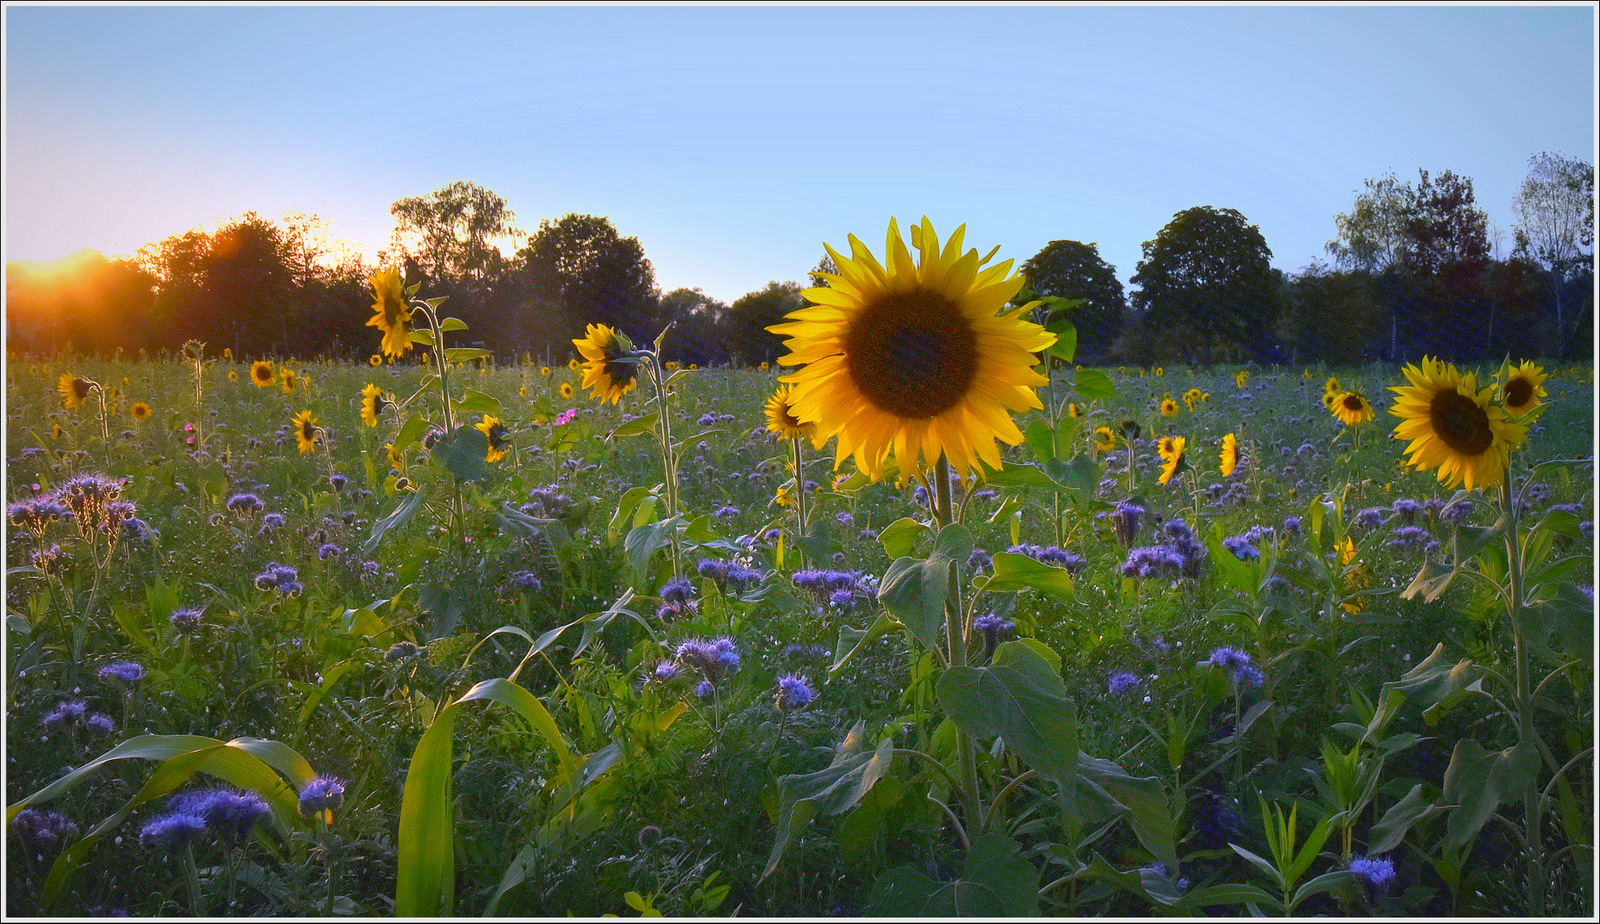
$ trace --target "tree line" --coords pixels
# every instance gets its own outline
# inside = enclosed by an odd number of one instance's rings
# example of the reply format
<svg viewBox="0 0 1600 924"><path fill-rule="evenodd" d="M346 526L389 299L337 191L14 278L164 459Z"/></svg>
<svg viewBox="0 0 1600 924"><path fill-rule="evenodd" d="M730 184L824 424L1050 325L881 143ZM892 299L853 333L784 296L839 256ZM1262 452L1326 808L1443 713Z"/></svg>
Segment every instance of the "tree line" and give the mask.
<svg viewBox="0 0 1600 924"><path fill-rule="evenodd" d="M1275 270L1264 235L1236 210L1202 205L1179 213L1143 247L1129 295L1094 243L1054 240L1021 265L1033 294L1069 299L1084 362L1323 362L1339 365L1379 359L1408 361L1429 352L1467 362L1512 353L1584 358L1592 354L1594 186L1592 164L1558 155L1536 155L1514 201L1513 248L1503 259L1494 253L1487 213L1476 203L1470 178L1421 170L1415 184L1390 175L1367 180L1347 212L1335 215L1327 256L1291 275ZM642 344L666 330L663 351L683 363L753 365L782 355L781 340L765 329L805 303L801 283L777 280L726 305L693 287L661 292L642 244L599 215L567 214L523 233L504 199L477 183L458 181L433 192L393 202L394 232L378 263L403 266L406 282L422 281L425 294L448 296L447 311L469 323L472 337L504 358L564 362L587 323L608 323ZM371 354L368 277L373 270L354 247L331 239L319 217L292 213L275 222L250 212L211 231L189 230L114 261L90 251L48 271L22 260L7 264L8 347L25 353L173 351L188 338L231 349L238 358L294 355L357 359ZM808 273L811 286L834 268L825 255ZM523 242L508 258L498 242Z"/></svg>

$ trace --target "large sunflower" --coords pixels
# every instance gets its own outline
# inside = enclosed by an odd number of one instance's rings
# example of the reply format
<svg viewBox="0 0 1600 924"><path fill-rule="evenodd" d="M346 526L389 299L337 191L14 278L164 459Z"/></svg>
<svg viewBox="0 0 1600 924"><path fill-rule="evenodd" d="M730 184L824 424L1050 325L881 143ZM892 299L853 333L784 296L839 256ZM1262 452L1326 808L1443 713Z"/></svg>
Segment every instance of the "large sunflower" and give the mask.
<svg viewBox="0 0 1600 924"><path fill-rule="evenodd" d="M792 407L797 419L816 422L819 441L838 435L835 469L848 457L872 480L882 479L888 458L894 456L902 479L945 458L959 475L976 469L979 459L996 470L1003 465L995 439L1015 446L1023 439L1010 414L1043 407L1034 391L1048 381L1034 369L1036 352L1050 348L1056 336L1021 317L1021 310L1001 313L1025 282L1011 272L1012 260L986 267L976 250L962 251L965 226L957 229L941 251L932 223L925 218L910 229L910 243L921 255L915 262L892 218L887 229L885 266L852 234L850 258L824 245L838 272L817 274L828 284L804 290L811 305L787 315L787 321L767 329L788 338L779 364L804 367L779 379L794 386Z"/></svg>
<svg viewBox="0 0 1600 924"><path fill-rule="evenodd" d="M1219 470L1223 477L1230 477L1236 469L1239 459L1239 455L1237 439L1235 433L1229 432L1224 436L1220 455Z"/></svg>
<svg viewBox="0 0 1600 924"><path fill-rule="evenodd" d="M250 371L250 381L258 387L267 387L273 385L278 380L273 364L269 361L259 360L252 363Z"/></svg>
<svg viewBox="0 0 1600 924"><path fill-rule="evenodd" d="M1350 390L1337 394L1329 407L1332 415L1346 425L1351 426L1374 419L1374 411L1367 399L1358 391Z"/></svg>
<svg viewBox="0 0 1600 924"><path fill-rule="evenodd" d="M572 341L584 357L582 387L591 388L595 398L617 404L621 396L636 387L637 359L633 354L633 346L626 336L604 324L588 324L586 330L586 337Z"/></svg>
<svg viewBox="0 0 1600 924"><path fill-rule="evenodd" d="M305 410L295 415L292 420L299 452L303 454L311 452L316 446L321 429L316 423L315 418L310 410Z"/></svg>
<svg viewBox="0 0 1600 924"><path fill-rule="evenodd" d="M380 348L385 357L400 358L414 347L410 338L412 327L412 310L408 303L406 294L398 269L391 268L374 271L370 277L374 297L373 310L375 315L364 324L379 329L383 335Z"/></svg>
<svg viewBox="0 0 1600 924"><path fill-rule="evenodd" d="M1547 394L1544 384L1547 378L1542 368L1530 360L1516 366L1504 363L1498 376L1499 394L1505 410L1513 417L1522 417L1540 405Z"/></svg>
<svg viewBox="0 0 1600 924"><path fill-rule="evenodd" d="M1182 437L1163 438L1163 446L1159 451L1164 461L1158 481L1162 485L1166 485L1178 474L1188 469L1185 454L1186 439Z"/></svg>
<svg viewBox="0 0 1600 924"><path fill-rule="evenodd" d="M383 397L382 389L374 384L369 383L361 390L362 397L361 418L368 427L376 427L379 422L379 417L385 409L389 406L389 402Z"/></svg>
<svg viewBox="0 0 1600 924"><path fill-rule="evenodd" d="M509 444L506 438L507 428L495 417L485 414L475 428L484 433L488 443L485 462L495 463L506 454L506 448Z"/></svg>
<svg viewBox="0 0 1600 924"><path fill-rule="evenodd" d="M791 407L792 393L790 386L780 385L764 404L768 430L778 435L780 439L789 440L805 437L814 438L816 430L815 424L802 421L796 417Z"/></svg>
<svg viewBox="0 0 1600 924"><path fill-rule="evenodd" d="M1506 481L1510 448L1526 440L1528 426L1507 420L1503 409L1490 403L1493 385L1477 390L1475 372L1459 373L1454 365L1425 356L1419 366L1408 365L1402 370L1410 385L1390 387L1398 396L1388 412L1402 419L1393 432L1397 438L1411 441L1406 448L1408 464L1423 471L1438 467L1437 479L1449 489L1464 484L1467 489L1497 487Z"/></svg>
<svg viewBox="0 0 1600 924"><path fill-rule="evenodd" d="M59 378L57 388L62 397L64 405L67 409L77 409L81 404L99 385L92 380L65 372Z"/></svg>

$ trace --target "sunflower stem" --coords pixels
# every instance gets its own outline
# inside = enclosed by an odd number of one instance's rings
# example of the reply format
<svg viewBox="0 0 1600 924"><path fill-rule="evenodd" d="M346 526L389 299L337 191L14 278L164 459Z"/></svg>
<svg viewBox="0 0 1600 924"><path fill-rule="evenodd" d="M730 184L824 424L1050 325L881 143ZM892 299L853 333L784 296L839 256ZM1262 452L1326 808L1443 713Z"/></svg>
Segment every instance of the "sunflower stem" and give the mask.
<svg viewBox="0 0 1600 924"><path fill-rule="evenodd" d="M667 519L676 516L678 511L678 489L668 401L668 393L657 354L649 351L640 351L640 362L647 366L649 377L656 393L655 398L659 410L657 435L662 454ZM680 573L679 547L677 531L673 529L669 544L672 575L675 579Z"/></svg>
<svg viewBox="0 0 1600 924"><path fill-rule="evenodd" d="M968 623L960 606L958 574L953 565L949 571L947 596L945 606L948 664L951 668L967 666L968 661ZM960 767L961 789L960 797L965 809L968 824L983 825L982 807L978 799L979 792L974 744L967 732L957 726L956 745ZM934 467L933 516L940 529L955 522L949 461L941 454Z"/></svg>
<svg viewBox="0 0 1600 924"><path fill-rule="evenodd" d="M789 439L792 446L792 463L794 471L794 485L795 501L798 525L797 538L802 539L807 535L806 519L807 515L803 473L803 449L800 437ZM796 546L797 555L802 565L806 560L805 548L797 541Z"/></svg>
<svg viewBox="0 0 1600 924"><path fill-rule="evenodd" d="M1518 747L1542 750L1535 726L1533 694L1530 689L1530 658L1521 615L1524 591L1523 561L1521 556L1518 513L1508 471L1500 488L1500 498L1507 524L1505 535L1508 589L1507 608L1513 631L1515 666L1515 701L1517 709ZM1536 916L1546 915L1546 876L1542 860L1542 804L1536 778L1528 783L1523 794L1525 821L1525 847L1531 913Z"/></svg>

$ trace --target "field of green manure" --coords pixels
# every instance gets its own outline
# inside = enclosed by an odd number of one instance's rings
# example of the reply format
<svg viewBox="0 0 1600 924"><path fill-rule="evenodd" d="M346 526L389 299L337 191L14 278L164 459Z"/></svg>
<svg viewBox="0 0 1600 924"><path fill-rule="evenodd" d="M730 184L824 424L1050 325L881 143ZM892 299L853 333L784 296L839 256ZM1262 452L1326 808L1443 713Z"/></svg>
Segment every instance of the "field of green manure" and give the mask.
<svg viewBox="0 0 1600 924"><path fill-rule="evenodd" d="M869 483L803 440L798 493L791 446L765 427L777 370L676 370L665 410L643 384L614 405L594 402L569 366L447 364L445 382L427 365L247 364L194 348L170 360L11 357L6 382L7 913L13 915L1201 915L1593 915L1593 370L1551 368L1543 414L1511 457L1510 493L1448 490L1405 465L1387 407L1398 368L1057 369L1000 473L951 488L955 523L936 528L924 484ZM1372 400L1378 419L1345 427L1322 402L1328 376ZM1185 463L1165 485L1158 441L1182 436ZM950 666L946 622L964 627L965 663ZM1224 478L1218 453L1231 432L1242 461ZM72 377L96 383L71 410Z"/></svg>

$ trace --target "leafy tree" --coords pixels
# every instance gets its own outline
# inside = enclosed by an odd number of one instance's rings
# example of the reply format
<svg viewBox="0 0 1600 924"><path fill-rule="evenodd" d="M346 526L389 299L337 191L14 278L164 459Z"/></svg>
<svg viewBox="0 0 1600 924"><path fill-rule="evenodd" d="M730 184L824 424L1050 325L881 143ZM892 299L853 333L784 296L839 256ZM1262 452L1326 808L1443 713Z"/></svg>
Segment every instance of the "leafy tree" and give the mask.
<svg viewBox="0 0 1600 924"><path fill-rule="evenodd" d="M1286 285L1284 310L1280 320L1280 334L1295 350L1297 358L1306 361L1322 361L1332 365L1351 365L1376 359L1378 346L1387 338L1388 309L1381 300L1372 274L1359 270L1341 270L1314 261Z"/></svg>
<svg viewBox="0 0 1600 924"><path fill-rule="evenodd" d="M1426 170L1420 170L1420 179L1411 205L1402 224L1404 245L1399 264L1414 276L1437 278L1448 292L1459 297L1473 292L1480 276L1491 260L1487 214L1476 205L1471 179L1445 171L1434 180Z"/></svg>
<svg viewBox="0 0 1600 924"><path fill-rule="evenodd" d="M581 335L586 323L604 323L623 331L637 343L649 342L661 329L656 310L658 294L653 267L636 237L621 237L608 218L568 213L555 221L541 220L539 229L515 255L511 282L521 311L563 319L557 326L573 332L567 337Z"/></svg>
<svg viewBox="0 0 1600 924"><path fill-rule="evenodd" d="M1051 242L1023 264L1021 270L1035 294L1085 300L1086 304L1072 311L1070 317L1077 331L1079 355L1104 359L1118 333L1127 307L1123 287L1113 268L1098 255L1097 244L1066 240Z"/></svg>
<svg viewBox="0 0 1600 924"><path fill-rule="evenodd" d="M809 273L810 282L812 287L826 287L830 284L819 273L838 274L838 269L830 254L825 251L817 264Z"/></svg>
<svg viewBox="0 0 1600 924"><path fill-rule="evenodd" d="M664 357L686 364L693 363L704 365L727 362L729 358L726 343L727 305L706 295L698 288L678 288L660 297L659 304L661 317L672 326L663 343Z"/></svg>
<svg viewBox="0 0 1600 924"><path fill-rule="evenodd" d="M1541 267L1547 275L1552 294L1557 332L1565 337L1563 290L1570 279L1586 274L1593 277L1594 188L1594 166L1579 159L1546 152L1530 158L1529 171L1512 203L1516 219L1517 253Z"/></svg>
<svg viewBox="0 0 1600 924"><path fill-rule="evenodd" d="M1365 180L1365 191L1357 193L1350 212L1335 214L1334 221L1338 237L1324 246L1339 269L1364 271L1375 275L1384 273L1397 265L1406 243L1405 223L1411 211L1416 192L1409 184L1399 182L1392 172L1382 177Z"/></svg>
<svg viewBox="0 0 1600 924"><path fill-rule="evenodd" d="M503 269L504 259L493 241L522 234L513 224L514 215L503 198L484 187L472 182L458 180L425 196L398 199L389 208L397 223L391 237L391 249L395 255L413 258L427 276L476 289Z"/></svg>
<svg viewBox="0 0 1600 924"><path fill-rule="evenodd" d="M1170 346L1187 362L1213 362L1233 359L1242 352L1263 358L1271 353L1270 333L1280 305L1278 276L1270 266L1271 253L1260 231L1235 210L1200 206L1180 212L1150 241L1143 243L1143 257L1131 282L1138 287L1131 300L1146 332L1163 333L1180 338Z"/></svg>
<svg viewBox="0 0 1600 924"><path fill-rule="evenodd" d="M733 362L754 365L764 361L773 362L783 353L783 338L766 330L768 326L780 323L787 314L805 307L807 303L801 293L803 288L793 281L770 281L763 289L748 293L733 302L729 309L727 324L727 341L730 357Z"/></svg>

